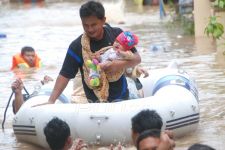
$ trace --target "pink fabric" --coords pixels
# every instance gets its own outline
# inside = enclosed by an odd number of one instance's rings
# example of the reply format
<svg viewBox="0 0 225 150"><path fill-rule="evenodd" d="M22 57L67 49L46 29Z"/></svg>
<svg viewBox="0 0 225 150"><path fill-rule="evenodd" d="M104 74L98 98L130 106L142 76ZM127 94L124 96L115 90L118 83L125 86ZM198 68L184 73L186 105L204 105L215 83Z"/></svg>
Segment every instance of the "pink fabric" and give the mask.
<svg viewBox="0 0 225 150"><path fill-rule="evenodd" d="M138 37L136 35L129 31L125 31L121 33L117 36L116 40L127 50L130 50L132 48L136 45L138 44Z"/></svg>

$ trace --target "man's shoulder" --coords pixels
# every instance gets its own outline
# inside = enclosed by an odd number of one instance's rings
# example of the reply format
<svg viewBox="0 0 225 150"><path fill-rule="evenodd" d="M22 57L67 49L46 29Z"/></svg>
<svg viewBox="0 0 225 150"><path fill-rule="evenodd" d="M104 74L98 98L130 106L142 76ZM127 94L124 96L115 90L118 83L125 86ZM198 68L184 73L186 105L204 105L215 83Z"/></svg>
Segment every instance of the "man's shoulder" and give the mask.
<svg viewBox="0 0 225 150"><path fill-rule="evenodd" d="M112 27L113 30L118 32L122 32L122 29L118 27Z"/></svg>
<svg viewBox="0 0 225 150"><path fill-rule="evenodd" d="M76 49L81 47L81 39L82 35L80 35L80 36L76 38L76 39L72 41L69 47L71 48L69 49Z"/></svg>
<svg viewBox="0 0 225 150"><path fill-rule="evenodd" d="M105 25L105 29L110 31L111 32L115 33L117 35L121 33L122 31L122 29L118 27L114 27L110 25L107 23Z"/></svg>

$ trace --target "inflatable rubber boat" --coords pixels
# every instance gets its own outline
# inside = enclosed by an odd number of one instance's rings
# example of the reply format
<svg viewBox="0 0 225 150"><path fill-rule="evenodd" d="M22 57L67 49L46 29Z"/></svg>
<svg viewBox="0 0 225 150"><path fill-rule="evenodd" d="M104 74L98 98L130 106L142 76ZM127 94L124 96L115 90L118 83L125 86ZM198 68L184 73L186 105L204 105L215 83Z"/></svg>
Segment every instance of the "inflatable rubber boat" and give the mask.
<svg viewBox="0 0 225 150"><path fill-rule="evenodd" d="M194 80L184 71L178 68L174 62L167 67L168 68L151 70L149 72L150 76L146 78L139 78L143 85L145 97L143 98L136 99L112 103L99 103L77 104L65 103L67 104L58 103L51 105L46 105L35 107L30 107L32 106L47 101L50 95L41 95L33 97L24 103L20 110L18 111L13 120L13 128L16 138L20 140L38 145L46 148L48 147L43 130L49 120L56 116L67 122L71 129L71 134L73 138L83 138L88 144L95 145L107 145L119 143L127 144L131 142L131 118L143 109L148 109L155 110L159 113L163 120L163 129L171 129L177 137L183 136L194 131L198 127L199 115L198 92Z"/></svg>

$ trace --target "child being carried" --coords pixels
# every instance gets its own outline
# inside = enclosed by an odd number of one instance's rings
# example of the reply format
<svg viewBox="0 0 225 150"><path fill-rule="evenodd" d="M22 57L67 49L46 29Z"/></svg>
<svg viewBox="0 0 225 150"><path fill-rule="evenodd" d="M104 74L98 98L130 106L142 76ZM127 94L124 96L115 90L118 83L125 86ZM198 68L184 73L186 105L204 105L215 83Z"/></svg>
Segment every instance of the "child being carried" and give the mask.
<svg viewBox="0 0 225 150"><path fill-rule="evenodd" d="M114 42L112 47L106 50L100 51L96 53L96 59L91 60L87 60L87 65L90 69L89 77L90 79L90 85L94 87L96 87L100 85L100 79L99 81L100 75L100 70L101 66L114 60L132 60L134 57L133 53L129 50L131 49L136 45L138 44L138 38L136 35L129 31L124 31L117 36L115 42ZM124 72L125 71L121 72L123 74Z"/></svg>

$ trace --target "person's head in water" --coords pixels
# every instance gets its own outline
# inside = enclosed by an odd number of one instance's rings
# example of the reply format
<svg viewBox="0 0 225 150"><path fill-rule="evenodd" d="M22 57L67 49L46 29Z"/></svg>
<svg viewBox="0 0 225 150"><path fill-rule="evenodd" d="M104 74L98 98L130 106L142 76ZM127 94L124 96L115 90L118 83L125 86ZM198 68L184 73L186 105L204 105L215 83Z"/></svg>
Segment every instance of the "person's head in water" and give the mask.
<svg viewBox="0 0 225 150"><path fill-rule="evenodd" d="M35 51L32 47L28 46L26 46L22 48L21 51L21 55L24 59L29 65L30 67L34 67L35 65Z"/></svg>
<svg viewBox="0 0 225 150"><path fill-rule="evenodd" d="M46 140L49 145L51 149L52 150L59 150L68 149L72 146L73 142L71 137L70 134L70 129L67 123L56 117L53 118L53 119L49 121L44 129L44 133L46 137Z"/></svg>
<svg viewBox="0 0 225 150"><path fill-rule="evenodd" d="M189 150L215 150L215 149L207 145L201 144L196 143L196 144L191 145L188 149Z"/></svg>
<svg viewBox="0 0 225 150"><path fill-rule="evenodd" d="M156 129L161 130L163 124L162 119L158 113L154 110L145 109L136 114L131 120L132 124L132 138L134 143L136 143L136 140L140 133L141 133L146 130L152 129Z"/></svg>
<svg viewBox="0 0 225 150"><path fill-rule="evenodd" d="M137 139L136 144L137 150L156 150L158 147L160 143L160 135L161 131L157 129L154 129L150 130L146 130L139 135Z"/></svg>
<svg viewBox="0 0 225 150"><path fill-rule="evenodd" d="M103 38L104 32L103 26L104 26L106 19L105 14L105 10L103 6L100 2L93 1L89 1L87 2L81 6L80 11L80 16L82 23L83 28L89 38L96 40L100 40Z"/></svg>

